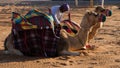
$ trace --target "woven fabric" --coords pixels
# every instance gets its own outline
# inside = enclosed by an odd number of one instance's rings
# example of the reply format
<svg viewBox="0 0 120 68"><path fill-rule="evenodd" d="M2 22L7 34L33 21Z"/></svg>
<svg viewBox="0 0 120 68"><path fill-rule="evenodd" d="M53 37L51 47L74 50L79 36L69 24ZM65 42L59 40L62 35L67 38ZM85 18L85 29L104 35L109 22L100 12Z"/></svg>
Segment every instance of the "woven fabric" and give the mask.
<svg viewBox="0 0 120 68"><path fill-rule="evenodd" d="M14 32L16 31L13 32L14 36L14 40L15 48L21 51L24 55L33 56L49 57L53 57L56 56L57 52L56 54L56 47L57 39L54 35L52 31L52 29L35 29L31 30L27 30L21 31L16 32L18 31Z"/></svg>
<svg viewBox="0 0 120 68"><path fill-rule="evenodd" d="M52 28L54 31L54 24L53 17L49 14L41 12L37 10L33 9L34 10L30 10L25 16L22 16L18 13L13 12L12 15L12 19L13 23L17 26L14 26L15 29L20 30L34 29L39 28L43 28L41 27L46 28L47 27L48 28Z"/></svg>
<svg viewBox="0 0 120 68"><path fill-rule="evenodd" d="M64 29L67 33L68 34L71 36L76 36L76 35L79 31L80 30L80 26L76 24L76 23L69 20L65 20L61 23L62 29Z"/></svg>
<svg viewBox="0 0 120 68"><path fill-rule="evenodd" d="M14 47L19 50L25 55L29 56L33 56L48 57L53 57L57 56L57 51L56 51L58 38L56 38L56 35L59 36L60 28L56 28L50 23L53 23L51 19L53 19L46 16L46 15L35 10L33 10L29 11L24 17L20 17L24 20L25 25L26 23L30 25L32 25L26 29L23 29L24 26L23 26L21 21L18 22L20 23L15 23L17 22L13 20L17 19L21 19L17 17L13 17L12 22L12 32L14 39L14 45L15 43ZM38 28L32 28L30 27L34 25L38 26L36 27ZM14 16L16 15L21 16L18 14L14 14ZM53 28L55 28L55 29L53 33Z"/></svg>
<svg viewBox="0 0 120 68"><path fill-rule="evenodd" d="M106 16L112 16L112 11L108 9L105 9L104 14L105 12Z"/></svg>
<svg viewBox="0 0 120 68"><path fill-rule="evenodd" d="M31 29L36 28L38 27L35 25L33 25L30 23L22 16L18 13L13 12L12 15L12 23L17 25L12 27L18 30L20 30L25 29L23 30L27 29Z"/></svg>

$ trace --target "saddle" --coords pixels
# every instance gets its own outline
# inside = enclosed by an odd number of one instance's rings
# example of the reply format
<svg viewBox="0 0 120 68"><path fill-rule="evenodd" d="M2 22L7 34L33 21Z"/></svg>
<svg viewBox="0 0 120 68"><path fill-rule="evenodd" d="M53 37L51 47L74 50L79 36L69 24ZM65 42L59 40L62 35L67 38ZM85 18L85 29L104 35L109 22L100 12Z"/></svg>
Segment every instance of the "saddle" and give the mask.
<svg viewBox="0 0 120 68"><path fill-rule="evenodd" d="M65 30L65 31L68 35L73 37L77 35L80 29L80 26L76 23L70 20L63 20L65 21L61 22L62 29Z"/></svg>
<svg viewBox="0 0 120 68"><path fill-rule="evenodd" d="M56 38L56 35L60 36L59 35L59 33L60 29L56 28L54 30L54 24L52 16L49 14L41 12L37 10L33 9L34 10L30 10L25 16L21 16L19 13L13 12L12 15L12 31L14 42L14 48L20 50L24 55L29 56L33 56L48 57L53 57L57 56L57 53L56 46L58 38Z"/></svg>
<svg viewBox="0 0 120 68"><path fill-rule="evenodd" d="M41 12L35 9L30 10L25 16L20 15L19 13L13 12L12 15L12 20L11 18L12 26L12 31L11 29L13 36L14 44L14 48L19 50L26 56L31 56L48 57L56 57L58 55L57 50L57 43L59 39L58 38L60 33L59 33L61 28L58 28L54 26L54 22L53 18L50 14ZM69 20L64 20L63 23L61 23L62 28L70 35L73 36L77 34L80 27L76 24L73 22Z"/></svg>

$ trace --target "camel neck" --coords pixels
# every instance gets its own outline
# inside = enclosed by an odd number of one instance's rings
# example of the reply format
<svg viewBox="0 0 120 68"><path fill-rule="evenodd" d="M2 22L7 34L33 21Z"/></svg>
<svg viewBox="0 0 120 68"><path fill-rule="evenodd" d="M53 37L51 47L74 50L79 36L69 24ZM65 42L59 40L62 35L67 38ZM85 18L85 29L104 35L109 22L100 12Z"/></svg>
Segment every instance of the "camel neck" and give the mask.
<svg viewBox="0 0 120 68"><path fill-rule="evenodd" d="M81 29L85 31L89 31L90 27L86 26L81 26Z"/></svg>

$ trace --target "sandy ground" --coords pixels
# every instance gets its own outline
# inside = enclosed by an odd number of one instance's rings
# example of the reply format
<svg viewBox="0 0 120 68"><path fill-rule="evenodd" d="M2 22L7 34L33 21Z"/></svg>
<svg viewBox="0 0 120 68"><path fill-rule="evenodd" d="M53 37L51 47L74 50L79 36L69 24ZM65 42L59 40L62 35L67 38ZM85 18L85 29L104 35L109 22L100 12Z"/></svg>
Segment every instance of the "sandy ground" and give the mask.
<svg viewBox="0 0 120 68"><path fill-rule="evenodd" d="M30 57L23 56L9 55L5 55L3 52L4 47L3 46L4 41L6 37L10 32L11 28L10 23L11 14L9 13L7 13L1 12L0 17L0 68L120 68L120 9L115 8L111 8L113 12L113 15L110 17L108 17L106 22L105 23L103 28L100 28L98 33L95 37L95 38L89 43L96 46L97 48L95 50L91 50L87 51L89 55L87 56L81 54L80 56L61 56L53 58L48 58ZM72 20L77 21L75 22L80 22L82 17L84 13L87 8L76 8L78 9L73 9L71 13L72 13Z"/></svg>

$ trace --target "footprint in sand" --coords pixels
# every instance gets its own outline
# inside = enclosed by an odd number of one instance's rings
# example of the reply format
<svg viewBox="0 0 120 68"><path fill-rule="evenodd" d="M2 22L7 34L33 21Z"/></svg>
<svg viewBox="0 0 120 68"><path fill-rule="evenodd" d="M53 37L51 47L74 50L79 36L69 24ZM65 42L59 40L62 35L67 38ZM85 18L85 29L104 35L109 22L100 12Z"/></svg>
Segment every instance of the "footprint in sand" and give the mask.
<svg viewBox="0 0 120 68"><path fill-rule="evenodd" d="M79 64L83 64L81 63L85 60L77 60L76 63Z"/></svg>
<svg viewBox="0 0 120 68"><path fill-rule="evenodd" d="M120 41L118 41L117 44L120 45Z"/></svg>
<svg viewBox="0 0 120 68"><path fill-rule="evenodd" d="M60 60L67 60L71 58L67 56L66 56L62 56L55 59Z"/></svg>
<svg viewBox="0 0 120 68"><path fill-rule="evenodd" d="M96 62L90 62L89 64L95 65L99 63Z"/></svg>
<svg viewBox="0 0 120 68"><path fill-rule="evenodd" d="M120 63L120 59L117 59L114 61Z"/></svg>
<svg viewBox="0 0 120 68"><path fill-rule="evenodd" d="M64 62L57 62L50 64L54 67L56 67L67 66L68 64Z"/></svg>
<svg viewBox="0 0 120 68"><path fill-rule="evenodd" d="M112 65L108 68L120 68L120 65Z"/></svg>

